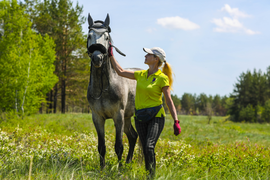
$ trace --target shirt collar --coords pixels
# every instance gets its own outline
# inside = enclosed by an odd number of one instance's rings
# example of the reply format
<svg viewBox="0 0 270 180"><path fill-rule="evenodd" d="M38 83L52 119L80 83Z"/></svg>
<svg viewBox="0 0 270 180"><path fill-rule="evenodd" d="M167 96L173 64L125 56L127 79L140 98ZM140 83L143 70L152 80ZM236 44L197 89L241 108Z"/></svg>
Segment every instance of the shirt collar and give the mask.
<svg viewBox="0 0 270 180"><path fill-rule="evenodd" d="M158 71L153 74L155 75L160 75L162 73L160 69L158 69Z"/></svg>
<svg viewBox="0 0 270 180"><path fill-rule="evenodd" d="M160 69L158 69L158 71L151 75L153 76L157 76L161 74L162 73ZM149 69L145 71L145 76L149 75L148 74L148 71Z"/></svg>

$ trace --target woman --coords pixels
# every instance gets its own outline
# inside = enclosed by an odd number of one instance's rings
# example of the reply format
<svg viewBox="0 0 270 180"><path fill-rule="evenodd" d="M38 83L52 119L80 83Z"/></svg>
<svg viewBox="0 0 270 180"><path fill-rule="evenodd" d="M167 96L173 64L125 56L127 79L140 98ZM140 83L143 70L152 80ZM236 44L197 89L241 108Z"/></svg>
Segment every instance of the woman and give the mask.
<svg viewBox="0 0 270 180"><path fill-rule="evenodd" d="M164 127L165 119L165 112L163 107L161 106L162 102L162 92L165 97L166 103L172 116L174 120L174 134L176 135L180 134L181 130L177 116L175 107L171 98L170 91L173 82L172 75L172 71L170 65L166 61L166 56L164 50L160 48L156 47L151 49L143 48L143 50L147 53L145 57L145 63L149 66L148 70L135 71L135 72L127 70L122 69L122 68L115 59L113 55L113 50L110 45L108 52L111 62L118 75L124 77L131 79L137 80L136 94L135 101L135 107L137 112L135 112L135 125L140 139L143 147L143 151L145 159L145 166L147 171L149 171L151 177L153 177L155 173L155 168L156 164L155 155L154 149L158 139ZM140 110L148 110L148 108L154 108L157 113L153 114L153 118L146 122L141 121L144 119L137 115ZM163 72L159 69L164 62Z"/></svg>

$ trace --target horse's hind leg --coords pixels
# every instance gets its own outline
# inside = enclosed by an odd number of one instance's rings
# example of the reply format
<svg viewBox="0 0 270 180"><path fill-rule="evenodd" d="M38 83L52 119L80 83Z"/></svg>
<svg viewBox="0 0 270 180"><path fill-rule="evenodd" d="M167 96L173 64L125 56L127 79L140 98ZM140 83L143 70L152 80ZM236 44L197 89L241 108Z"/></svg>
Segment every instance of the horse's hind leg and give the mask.
<svg viewBox="0 0 270 180"><path fill-rule="evenodd" d="M130 163L132 161L134 150L136 144L137 138L138 137L137 133L134 129L131 123L131 118L127 118L126 120L125 118L125 124L124 131L128 138L129 144L129 150L128 155L126 159L126 163Z"/></svg>
<svg viewBox="0 0 270 180"><path fill-rule="evenodd" d="M105 120L101 117L94 114L93 113L92 117L98 136L98 150L100 157L100 166L102 170L105 166L105 156L106 152L105 139L105 135L104 128Z"/></svg>

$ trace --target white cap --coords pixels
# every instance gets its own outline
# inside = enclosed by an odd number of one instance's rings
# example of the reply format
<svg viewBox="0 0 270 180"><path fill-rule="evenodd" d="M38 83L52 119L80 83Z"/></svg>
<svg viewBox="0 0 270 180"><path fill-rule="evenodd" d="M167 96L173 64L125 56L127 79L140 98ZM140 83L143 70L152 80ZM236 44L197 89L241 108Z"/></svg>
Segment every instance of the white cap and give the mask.
<svg viewBox="0 0 270 180"><path fill-rule="evenodd" d="M164 50L158 47L155 47L150 49L148 48L143 48L143 49L146 53L153 54L159 57L160 61L162 62L166 61L166 55Z"/></svg>

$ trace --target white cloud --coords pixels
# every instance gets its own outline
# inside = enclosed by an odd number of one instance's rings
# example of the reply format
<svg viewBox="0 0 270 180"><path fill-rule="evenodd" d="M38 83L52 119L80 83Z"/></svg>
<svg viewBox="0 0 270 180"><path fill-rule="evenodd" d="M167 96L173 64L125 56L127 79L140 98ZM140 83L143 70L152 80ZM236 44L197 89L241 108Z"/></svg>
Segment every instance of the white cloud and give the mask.
<svg viewBox="0 0 270 180"><path fill-rule="evenodd" d="M240 30L238 29L243 29L243 25L236 19L232 19L227 17L222 18L224 19L213 19L213 21L212 22L218 26L215 29L214 27L214 31L219 32L236 32Z"/></svg>
<svg viewBox="0 0 270 180"><path fill-rule="evenodd" d="M166 28L173 29L179 29L188 30L192 30L200 28L200 26L192 22L187 19L179 17L180 16L177 16L173 17L167 17L158 19L157 22L158 24Z"/></svg>
<svg viewBox="0 0 270 180"><path fill-rule="evenodd" d="M258 32L257 30L256 32L249 29L244 29L244 32L247 34L252 35L256 34L260 34L259 30Z"/></svg>
<svg viewBox="0 0 270 180"><path fill-rule="evenodd" d="M237 18L242 18L251 17L251 15L249 15L243 12L239 11L239 9L237 8L231 8L228 4L224 4L226 5L220 10L228 12L232 17Z"/></svg>
<svg viewBox="0 0 270 180"><path fill-rule="evenodd" d="M224 19L214 19L213 22L218 26L224 29L238 28L242 28L243 26L237 19L233 19L226 17L222 18Z"/></svg>
<svg viewBox="0 0 270 180"><path fill-rule="evenodd" d="M215 18L211 21L218 27L214 28L215 33L216 32L222 32L235 33L239 32L240 33L245 33L249 35L260 34L260 32L256 32L251 30L247 28L241 23L239 22L238 18L244 18L252 16L247 14L246 14L238 10L238 8L232 8L227 4L221 9L224 11L228 12L232 17L233 18L228 17L224 17L221 19L215 19Z"/></svg>

